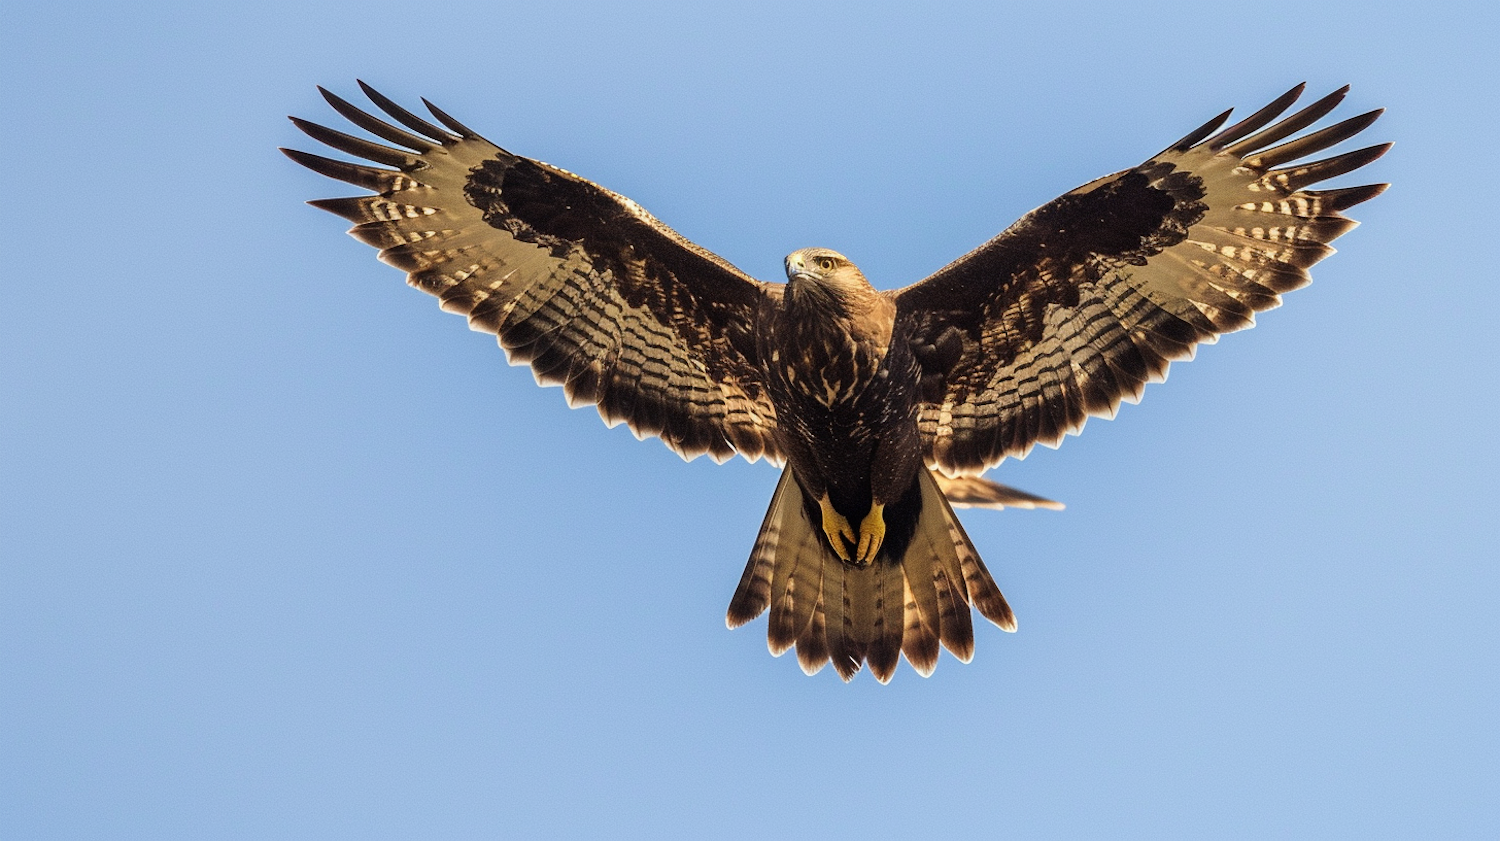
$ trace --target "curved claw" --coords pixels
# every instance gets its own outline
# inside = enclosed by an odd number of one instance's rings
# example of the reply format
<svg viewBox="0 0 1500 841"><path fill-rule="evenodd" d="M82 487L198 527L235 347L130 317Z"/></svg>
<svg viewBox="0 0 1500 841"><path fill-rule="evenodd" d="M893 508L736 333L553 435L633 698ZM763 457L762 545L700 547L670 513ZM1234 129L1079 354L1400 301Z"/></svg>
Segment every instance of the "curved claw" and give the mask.
<svg viewBox="0 0 1500 841"><path fill-rule="evenodd" d="M882 544L886 529L883 517L883 503L872 503L871 509L860 524L860 535L856 554L858 563L863 564L868 564L874 561L877 553Z"/></svg>
<svg viewBox="0 0 1500 841"><path fill-rule="evenodd" d="M822 516L822 526L830 545L838 557L845 562L852 562L846 543L855 543L855 533L847 519L840 514L833 508L829 497L826 493L819 500Z"/></svg>

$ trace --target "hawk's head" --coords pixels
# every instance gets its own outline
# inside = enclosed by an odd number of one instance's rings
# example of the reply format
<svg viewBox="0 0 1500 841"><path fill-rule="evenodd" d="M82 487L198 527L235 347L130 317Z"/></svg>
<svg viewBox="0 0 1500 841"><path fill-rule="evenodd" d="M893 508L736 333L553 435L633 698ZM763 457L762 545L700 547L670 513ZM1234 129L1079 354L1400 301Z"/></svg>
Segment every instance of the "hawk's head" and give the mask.
<svg viewBox="0 0 1500 841"><path fill-rule="evenodd" d="M785 258L785 268L788 279L788 291L797 296L804 290L817 294L832 294L845 301L861 298L874 290L857 267L840 253L824 248L809 248L796 251Z"/></svg>

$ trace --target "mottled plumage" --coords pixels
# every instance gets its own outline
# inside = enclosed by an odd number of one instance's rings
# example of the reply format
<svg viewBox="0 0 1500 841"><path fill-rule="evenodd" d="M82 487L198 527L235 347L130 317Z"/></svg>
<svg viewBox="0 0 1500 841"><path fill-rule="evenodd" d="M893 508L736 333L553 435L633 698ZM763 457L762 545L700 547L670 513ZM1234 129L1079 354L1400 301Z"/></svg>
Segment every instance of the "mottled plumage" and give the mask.
<svg viewBox="0 0 1500 841"><path fill-rule="evenodd" d="M1015 629L1013 613L953 513L953 506L1059 507L1053 502L978 478L980 472L1039 443L1054 445L1093 415L1110 416L1200 344L1242 327L1308 280L1307 269L1332 251L1328 243L1355 225L1340 212L1382 192L1384 184L1316 191L1307 187L1378 159L1388 143L1305 164L1297 162L1365 130L1378 110L1293 138L1336 107L1346 87L1283 119L1301 85L1236 125L1215 133L1228 111L1140 166L1089 183L1033 211L984 245L913 286L894 292L875 291L847 257L826 249L804 249L787 257L787 284L761 283L672 231L631 201L563 170L501 150L429 104L436 125L361 85L392 124L323 91L334 110L390 146L294 119L309 136L376 166L284 150L303 166L371 191L374 195L312 202L356 223L351 232L477 330L495 333L513 364L529 363L539 382L562 385L572 405L595 404L607 424L626 423L639 436L657 435L683 456L766 458L786 465L727 616L732 628L769 610L768 643L776 655L793 648L810 674L830 662L846 681L866 663L881 682L889 680L903 654L920 674L931 674L942 646L965 662L973 655L972 607L1001 628Z"/></svg>

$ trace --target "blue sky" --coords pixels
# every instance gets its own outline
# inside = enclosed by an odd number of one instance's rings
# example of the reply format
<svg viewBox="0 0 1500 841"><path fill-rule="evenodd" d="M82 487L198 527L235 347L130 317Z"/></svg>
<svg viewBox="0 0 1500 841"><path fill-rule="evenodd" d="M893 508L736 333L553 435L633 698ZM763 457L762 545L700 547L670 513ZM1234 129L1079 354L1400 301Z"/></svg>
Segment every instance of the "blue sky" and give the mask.
<svg viewBox="0 0 1500 841"><path fill-rule="evenodd" d="M1493 250L1498 18L1493 4L1311 4L1293 9L1167 4L728 5L443 3L72 5L7 5L7 259L0 332L0 834L8 838L737 837L1494 837L1500 833L1500 651ZM765 651L763 621L729 633L722 618L777 476L767 466L682 460L565 403L347 236L344 222L301 202L349 192L284 160L275 146L313 148L284 115L336 122L313 85L355 96L358 76L407 105L424 95L499 144L599 180L756 276L779 280L782 255L813 244L842 250L883 288L913 283L1064 190L1141 161L1227 106L1253 109L1304 79L1315 93L1353 84L1345 114L1389 108L1368 137L1398 144L1367 176L1396 186L1352 214L1363 223L1282 307L1198 355L1115 419L991 475L1068 503L1066 512L968 512L963 520L1020 617L1017 635L982 626L972 665L946 658L926 681L904 666L889 686L803 674Z"/></svg>

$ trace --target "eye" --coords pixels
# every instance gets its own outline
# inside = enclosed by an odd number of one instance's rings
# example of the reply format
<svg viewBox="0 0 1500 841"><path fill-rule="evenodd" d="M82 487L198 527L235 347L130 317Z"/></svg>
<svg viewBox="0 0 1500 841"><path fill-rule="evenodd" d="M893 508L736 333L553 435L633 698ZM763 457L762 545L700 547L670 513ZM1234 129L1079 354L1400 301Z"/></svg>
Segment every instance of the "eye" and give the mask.
<svg viewBox="0 0 1500 841"><path fill-rule="evenodd" d="M833 258L824 256L817 258L816 262L819 267L824 270L831 270L835 267L836 263Z"/></svg>

